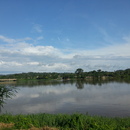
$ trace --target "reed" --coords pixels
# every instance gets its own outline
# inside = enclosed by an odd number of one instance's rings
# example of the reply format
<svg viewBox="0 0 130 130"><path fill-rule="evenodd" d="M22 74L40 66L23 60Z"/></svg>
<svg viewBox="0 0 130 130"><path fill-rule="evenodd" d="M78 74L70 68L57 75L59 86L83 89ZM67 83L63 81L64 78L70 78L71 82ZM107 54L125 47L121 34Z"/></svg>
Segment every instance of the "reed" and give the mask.
<svg viewBox="0 0 130 130"><path fill-rule="evenodd" d="M16 115L6 114L0 115L0 121L1 123L10 124L15 124L10 128L6 128L9 129L28 129L33 127L38 128L50 127L51 128L56 128L60 130L130 130L130 117L122 118L116 117L114 118L97 116L93 116L77 113L71 115L67 114L50 114L41 113L37 114L21 115ZM4 127L3 129L5 129Z"/></svg>

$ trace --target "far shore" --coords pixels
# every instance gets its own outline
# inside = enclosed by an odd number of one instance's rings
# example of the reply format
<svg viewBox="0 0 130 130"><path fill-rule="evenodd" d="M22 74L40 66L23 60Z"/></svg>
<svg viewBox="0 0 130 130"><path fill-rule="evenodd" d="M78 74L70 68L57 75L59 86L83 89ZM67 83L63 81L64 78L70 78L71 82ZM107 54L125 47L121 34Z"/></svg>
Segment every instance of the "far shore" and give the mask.
<svg viewBox="0 0 130 130"><path fill-rule="evenodd" d="M17 79L0 79L0 82L6 82L13 81L17 81Z"/></svg>

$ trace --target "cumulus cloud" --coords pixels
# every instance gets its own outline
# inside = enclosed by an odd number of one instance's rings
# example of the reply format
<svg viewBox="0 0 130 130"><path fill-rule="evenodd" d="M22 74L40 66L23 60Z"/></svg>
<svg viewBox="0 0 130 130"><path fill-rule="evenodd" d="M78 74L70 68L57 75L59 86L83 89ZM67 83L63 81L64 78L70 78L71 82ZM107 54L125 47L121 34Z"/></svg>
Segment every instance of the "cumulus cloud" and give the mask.
<svg viewBox="0 0 130 130"><path fill-rule="evenodd" d="M129 68L130 60L130 54L129 47L130 49L130 44L128 40L125 40L124 43L120 44L116 44L102 48L94 50L73 50L75 49L69 50L60 49L53 47L55 46L50 46L34 45L27 42L27 40L29 40L32 38L23 38L23 40L13 39L0 35L0 40L9 44L3 45L5 44L0 44L0 71L13 71L28 72L32 71L39 72L73 72L79 67L84 69L84 71L88 71L100 69L110 71L112 71L120 69L124 69Z"/></svg>

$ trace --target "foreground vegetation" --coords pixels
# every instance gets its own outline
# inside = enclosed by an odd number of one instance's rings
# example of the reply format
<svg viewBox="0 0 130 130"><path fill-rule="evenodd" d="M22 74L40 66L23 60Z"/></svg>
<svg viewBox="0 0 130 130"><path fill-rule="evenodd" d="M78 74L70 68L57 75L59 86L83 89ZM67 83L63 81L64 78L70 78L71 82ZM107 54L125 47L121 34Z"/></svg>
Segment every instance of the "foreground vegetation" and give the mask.
<svg viewBox="0 0 130 130"><path fill-rule="evenodd" d="M77 113L75 114L70 115L64 114L40 114L22 115L10 115L8 114L0 115L0 122L6 124L10 124L10 127L8 127L8 130L17 129L21 129L40 128L46 128L46 130L50 128L50 129L61 130L130 130L130 117L124 118L111 118L107 117L91 116ZM4 127L3 129L5 129ZM2 130L2 127L1 128Z"/></svg>

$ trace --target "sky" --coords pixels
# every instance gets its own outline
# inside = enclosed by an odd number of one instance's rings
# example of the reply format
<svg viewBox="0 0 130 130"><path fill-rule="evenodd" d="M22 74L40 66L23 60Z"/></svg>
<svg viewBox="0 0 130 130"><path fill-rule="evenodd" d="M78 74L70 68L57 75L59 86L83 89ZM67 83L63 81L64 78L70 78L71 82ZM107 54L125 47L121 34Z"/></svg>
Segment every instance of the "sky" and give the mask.
<svg viewBox="0 0 130 130"><path fill-rule="evenodd" d="M130 68L130 0L64 0L0 0L0 73L10 73L33 72L74 72L78 68L82 68L86 72L100 69L104 71L113 71L125 69Z"/></svg>

